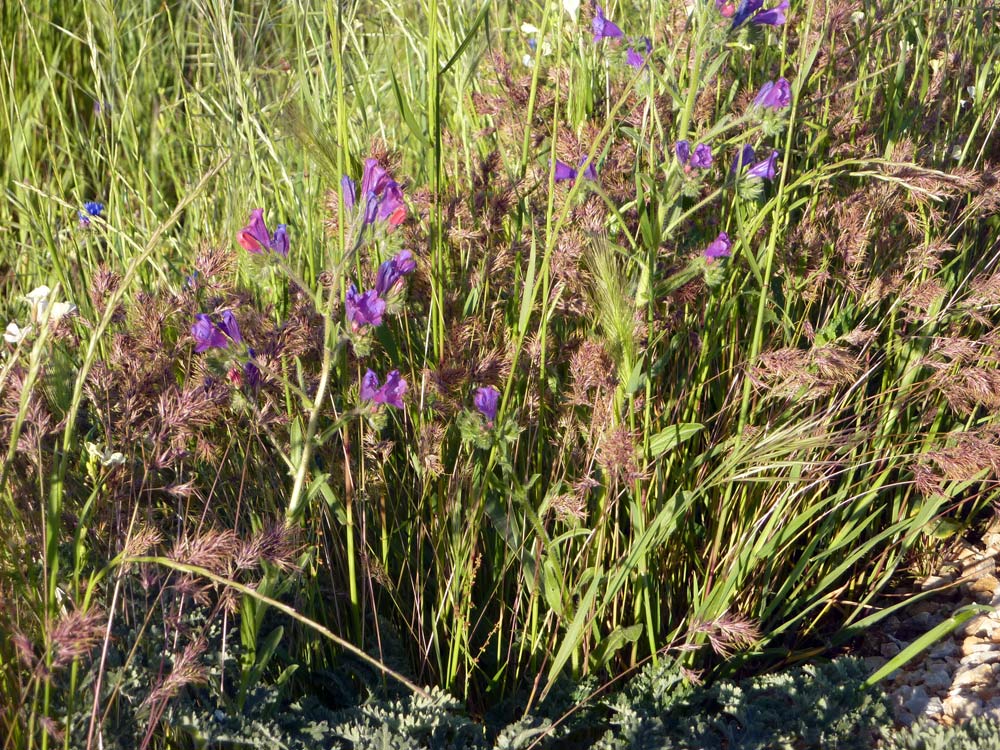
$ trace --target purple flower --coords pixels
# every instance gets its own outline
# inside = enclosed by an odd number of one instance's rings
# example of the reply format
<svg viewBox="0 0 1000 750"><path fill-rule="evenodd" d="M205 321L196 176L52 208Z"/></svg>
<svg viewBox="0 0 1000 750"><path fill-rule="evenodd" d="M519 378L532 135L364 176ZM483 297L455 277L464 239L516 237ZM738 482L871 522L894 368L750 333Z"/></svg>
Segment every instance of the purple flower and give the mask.
<svg viewBox="0 0 1000 750"><path fill-rule="evenodd" d="M751 24L777 26L785 23L785 12L789 6L788 0L783 0L779 5L771 9L761 11L764 0L742 0L736 10L731 10L733 3L725 0L716 0L716 5L724 17L732 17L732 29L737 28L749 20Z"/></svg>
<svg viewBox="0 0 1000 750"><path fill-rule="evenodd" d="M191 333L196 342L195 353L200 353L210 348L228 348L228 339L226 334L215 324L211 320L207 314L196 314L196 323L191 326Z"/></svg>
<svg viewBox="0 0 1000 750"><path fill-rule="evenodd" d="M623 38L624 34L620 27L605 17L603 10L599 4L595 4L596 12L592 20L593 40L595 43L603 39L612 38Z"/></svg>
<svg viewBox="0 0 1000 750"><path fill-rule="evenodd" d="M791 93L789 81L783 77L774 81L770 81L766 83L761 87L760 91L753 101L753 106L755 106L767 109L778 110L789 106L791 102Z"/></svg>
<svg viewBox="0 0 1000 750"><path fill-rule="evenodd" d="M232 311L227 310L222 313L221 322L218 327L223 333L236 343L242 343L243 339L236 319Z"/></svg>
<svg viewBox="0 0 1000 750"><path fill-rule="evenodd" d="M743 146L737 153L730 170L730 174L734 175L740 172L755 159L755 151L749 144Z"/></svg>
<svg viewBox="0 0 1000 750"><path fill-rule="evenodd" d="M378 377L372 370L368 369L362 379L360 390L360 397L362 401L371 401L377 404L387 404L400 409L404 407L402 398L408 387L406 380L401 377L398 370L391 371L387 376L385 384L380 387Z"/></svg>
<svg viewBox="0 0 1000 750"><path fill-rule="evenodd" d="M361 184L361 196L365 202L363 221L364 226L373 224L376 220L385 221L393 228L402 223L406 216L406 209L401 188L397 182L393 180L379 163L377 159L370 158L365 161ZM346 175L341 179L345 205L350 211L358 200L353 181Z"/></svg>
<svg viewBox="0 0 1000 750"><path fill-rule="evenodd" d="M376 290L370 290L362 294L359 293L355 285L351 284L347 290L345 300L345 311L347 319L351 324L352 330L356 332L366 325L376 327L381 324L386 305L385 301L380 298Z"/></svg>
<svg viewBox="0 0 1000 750"><path fill-rule="evenodd" d="M555 160L554 177L554 181L557 182L576 179L577 171L563 162L557 159Z"/></svg>
<svg viewBox="0 0 1000 750"><path fill-rule="evenodd" d="M78 211L79 222L81 227L89 227L91 222L90 221L90 216L100 216L105 208L103 203L90 201L84 203L83 211Z"/></svg>
<svg viewBox="0 0 1000 750"><path fill-rule="evenodd" d="M638 69L642 67L646 61L646 57L651 51L651 40L647 37L643 37L633 41L628 48L626 59L627 64L632 67ZM641 45L645 45L645 55L636 51L635 47Z"/></svg>
<svg viewBox="0 0 1000 750"><path fill-rule="evenodd" d="M726 232L721 232L714 241L707 246L703 251L704 257L710 260L731 256L731 248L732 244Z"/></svg>
<svg viewBox="0 0 1000 750"><path fill-rule="evenodd" d="M569 180L575 180L578 174L578 170L573 168L557 159L555 162L555 168L554 181L557 182ZM583 178L597 181L597 174L593 161L583 171ZM587 156L583 155L579 161L578 166L582 167L587 160Z"/></svg>
<svg viewBox="0 0 1000 750"><path fill-rule="evenodd" d="M377 375L370 369L368 369L362 379L360 389L360 397L362 401L371 401L375 396L379 387L379 380Z"/></svg>
<svg viewBox="0 0 1000 750"><path fill-rule="evenodd" d="M273 235L269 233L263 218L263 209L257 208L252 211L248 225L238 232L237 239L240 245L250 252L258 254L268 251L275 252L287 258L289 248L289 240L286 225L280 224Z"/></svg>
<svg viewBox="0 0 1000 750"><path fill-rule="evenodd" d="M243 374L246 385L252 390L256 390L259 386L261 381L261 376L260 371L254 361L256 353L251 347L248 351L249 359L244 365L243 370Z"/></svg>
<svg viewBox="0 0 1000 750"><path fill-rule="evenodd" d="M349 211L353 210L356 200L356 188L355 183L349 176L345 175L341 177L341 182L344 204L346 209Z"/></svg>
<svg viewBox="0 0 1000 750"><path fill-rule="evenodd" d="M747 172L747 177L752 177L770 180L774 178L776 174L776 166L779 153L777 150L773 150L769 156L753 165Z"/></svg>
<svg viewBox="0 0 1000 750"><path fill-rule="evenodd" d="M713 159L710 147L704 144L700 144L696 145L692 154L690 143L686 140L680 140L675 145L675 152L680 163L686 167L695 168L706 169L712 165Z"/></svg>
<svg viewBox="0 0 1000 750"><path fill-rule="evenodd" d="M380 265L377 273L375 289L376 293L383 297L388 297L391 293L399 291L402 285L402 277L412 273L417 267L411 251L402 249L395 257L384 262Z"/></svg>
<svg viewBox="0 0 1000 750"><path fill-rule="evenodd" d="M489 425L493 424L496 418L499 400L499 393L498 389L492 386L478 388L474 396L473 401L476 408L483 416Z"/></svg>
<svg viewBox="0 0 1000 750"><path fill-rule="evenodd" d="M778 26L783 25L786 21L785 11L789 10L789 0L783 0L780 4L774 8L762 11L751 19L751 23L757 25L763 25Z"/></svg>

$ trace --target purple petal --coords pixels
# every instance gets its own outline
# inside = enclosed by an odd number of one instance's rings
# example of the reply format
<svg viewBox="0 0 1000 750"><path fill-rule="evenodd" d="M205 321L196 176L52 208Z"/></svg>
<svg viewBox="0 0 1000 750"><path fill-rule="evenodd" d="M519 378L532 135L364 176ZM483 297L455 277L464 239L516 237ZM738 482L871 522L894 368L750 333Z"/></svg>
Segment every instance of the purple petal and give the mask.
<svg viewBox="0 0 1000 750"><path fill-rule="evenodd" d="M406 393L408 385L406 380L401 377L398 370L393 370L387 376L385 384L380 388L374 399L376 403L384 403L400 409L404 407L402 397Z"/></svg>
<svg viewBox="0 0 1000 750"><path fill-rule="evenodd" d="M224 333L213 323L208 315L204 314L196 314L196 321L191 328L191 333L196 342L195 353L200 353L210 348L222 348L224 349L228 347L228 339Z"/></svg>
<svg viewBox="0 0 1000 750"><path fill-rule="evenodd" d="M568 165L558 160L555 161L554 177L554 181L557 182L568 180L575 179L577 175L577 171Z"/></svg>
<svg viewBox="0 0 1000 750"><path fill-rule="evenodd" d="M356 187L354 182L348 175L343 175L341 181L342 191L345 208L349 211L353 210L356 200Z"/></svg>
<svg viewBox="0 0 1000 750"><path fill-rule="evenodd" d="M597 181L597 174L593 161L586 166L583 172L583 177L590 180ZM585 155L579 159L578 167L583 167L587 160L587 156Z"/></svg>
<svg viewBox="0 0 1000 750"><path fill-rule="evenodd" d="M632 67L637 69L642 68L645 62L644 56L635 51L634 47L629 47L627 52L626 59L627 64Z"/></svg>
<svg viewBox="0 0 1000 750"><path fill-rule="evenodd" d="M745 21L756 13L762 6L764 0L743 0L733 16L732 28L734 29L742 25Z"/></svg>
<svg viewBox="0 0 1000 750"><path fill-rule="evenodd" d="M378 294L384 297L402 286L402 277L411 273L415 270L416 264L412 256L412 252L408 250L402 250L393 258L381 263L377 273L375 289Z"/></svg>
<svg viewBox="0 0 1000 750"><path fill-rule="evenodd" d="M363 224L366 226L374 223L378 212L379 204L379 198L373 193L367 193L365 212L363 219Z"/></svg>
<svg viewBox="0 0 1000 750"><path fill-rule="evenodd" d="M360 399L363 401L371 401L377 394L379 387L379 381L378 376L370 369L368 369L362 379L360 389Z"/></svg>
<svg viewBox="0 0 1000 750"><path fill-rule="evenodd" d="M283 256L287 258L289 251L289 238L286 224L279 224L270 243L271 249Z"/></svg>
<svg viewBox="0 0 1000 750"><path fill-rule="evenodd" d="M716 259L730 256L732 244L726 232L721 232L713 242L704 249L703 254L707 259Z"/></svg>
<svg viewBox="0 0 1000 750"><path fill-rule="evenodd" d="M786 79L782 77L773 82L769 81L762 86L760 91L753 101L753 105L764 108L776 110L787 107L791 102L791 95L790 84Z"/></svg>
<svg viewBox="0 0 1000 750"><path fill-rule="evenodd" d="M394 180L388 179L385 184L379 204L377 212L377 216L378 220L383 221L389 218L398 209L405 204L403 202L402 192L398 184Z"/></svg>
<svg viewBox="0 0 1000 750"><path fill-rule="evenodd" d="M755 25L761 25L778 26L783 25L786 21L785 11L789 9L789 4L788 0L784 0L779 5L772 9L762 11L752 18L750 22Z"/></svg>
<svg viewBox="0 0 1000 750"><path fill-rule="evenodd" d="M364 197L373 194L379 195L384 187L387 174L385 170L376 159L370 158L365 161L362 178L361 189L361 193Z"/></svg>
<svg viewBox="0 0 1000 750"><path fill-rule="evenodd" d="M690 162L691 154L690 143L686 140L680 140L675 143L674 151L678 159L682 165L686 165Z"/></svg>
<svg viewBox="0 0 1000 750"><path fill-rule="evenodd" d="M610 38L622 38L624 35L621 29L614 23L605 17L603 10L600 5L596 5L596 13L592 20L593 40L597 42L603 39Z"/></svg>
<svg viewBox="0 0 1000 750"><path fill-rule="evenodd" d="M263 208L257 208L252 211L248 225L239 231L237 237L239 244L249 251L255 253L262 253L270 244L271 239L263 218Z"/></svg>
<svg viewBox="0 0 1000 750"><path fill-rule="evenodd" d="M755 160L755 152L751 145L745 145L737 153L729 174L736 174Z"/></svg>
<svg viewBox="0 0 1000 750"><path fill-rule="evenodd" d="M713 159L710 147L704 144L699 144L695 147L693 155L690 160L690 166L695 168L706 169L712 165Z"/></svg>
<svg viewBox="0 0 1000 750"><path fill-rule="evenodd" d="M231 311L228 310L222 313L222 319L219 325L220 330L236 343L242 343L243 339L235 316Z"/></svg>
<svg viewBox="0 0 1000 750"><path fill-rule="evenodd" d="M499 390L492 386L478 388L473 399L474 404L477 410L482 414L490 425L495 421L498 408L499 398Z"/></svg>
<svg viewBox="0 0 1000 750"><path fill-rule="evenodd" d="M779 153L777 150L773 150L767 158L753 165L747 172L747 176L757 178L770 180L774 178L776 174L776 166Z"/></svg>

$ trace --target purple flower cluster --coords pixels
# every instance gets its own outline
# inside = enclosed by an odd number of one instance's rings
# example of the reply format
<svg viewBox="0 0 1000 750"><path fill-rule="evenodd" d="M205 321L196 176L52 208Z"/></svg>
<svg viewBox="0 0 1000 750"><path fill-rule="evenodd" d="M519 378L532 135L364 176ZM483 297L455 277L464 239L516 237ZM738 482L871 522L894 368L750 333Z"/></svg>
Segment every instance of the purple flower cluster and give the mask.
<svg viewBox="0 0 1000 750"><path fill-rule="evenodd" d="M575 180L579 174L578 170L557 159L554 164L554 181L558 182L570 180ZM592 161L587 165L582 174L585 179L597 181L597 173ZM582 167L587 160L587 156L583 155L578 162L578 167Z"/></svg>
<svg viewBox="0 0 1000 750"><path fill-rule="evenodd" d="M605 16L604 11L599 3L595 3L595 12L591 22L594 42L596 43L606 39L625 39L625 34L620 27ZM628 45L626 57L626 63L633 68L640 69L644 66L652 48L651 40L647 37L633 37L628 39ZM639 51L644 48L645 54Z"/></svg>
<svg viewBox="0 0 1000 750"><path fill-rule="evenodd" d="M390 228L395 228L406 219L406 210L401 187L373 157L365 161L361 184L361 198L364 202L363 226L368 226L378 221L387 223ZM344 203L348 211L353 211L358 201L357 190L354 180L345 175L341 179Z"/></svg>
<svg viewBox="0 0 1000 750"><path fill-rule="evenodd" d="M400 409L404 406L402 398L408 387L407 381L401 377L398 370L394 370L388 373L385 384L380 386L380 382L376 373L369 368L362 379L360 389L360 397L362 401L370 401L377 405L382 404L388 404Z"/></svg>
<svg viewBox="0 0 1000 750"><path fill-rule="evenodd" d="M712 165L713 159L710 147L704 144L697 144L692 151L689 141L685 140L680 140L675 145L675 153L679 161L684 167L686 172L694 168L703 169L707 169Z"/></svg>
<svg viewBox="0 0 1000 750"><path fill-rule="evenodd" d="M196 343L195 352L200 353L212 348L228 348L229 342L242 343L243 339L236 319L232 311L227 310L222 313L220 322L215 323L208 314L196 314L196 321L191 328L191 333Z"/></svg>
<svg viewBox="0 0 1000 750"><path fill-rule="evenodd" d="M731 28L735 29L747 22L760 26L766 25L775 27L784 24L786 20L785 11L789 10L789 0L784 0L772 9L763 9L764 0L740 0L736 2L732 0L716 0L716 7L723 17L733 19Z"/></svg>
<svg viewBox="0 0 1000 750"><path fill-rule="evenodd" d="M348 288L345 299L345 313L353 331L357 332L365 325L375 327L381 324L388 303L402 291L404 277L415 271L416 263L410 250L402 250L394 257L382 263L377 271L375 288L360 294L353 282Z"/></svg>
<svg viewBox="0 0 1000 750"><path fill-rule="evenodd" d="M263 209L257 208L252 211L248 224L238 232L237 237L239 244L251 253L258 254L273 252L283 257L287 257L289 252L289 238L286 225L280 223L273 234L269 233L263 218Z"/></svg>

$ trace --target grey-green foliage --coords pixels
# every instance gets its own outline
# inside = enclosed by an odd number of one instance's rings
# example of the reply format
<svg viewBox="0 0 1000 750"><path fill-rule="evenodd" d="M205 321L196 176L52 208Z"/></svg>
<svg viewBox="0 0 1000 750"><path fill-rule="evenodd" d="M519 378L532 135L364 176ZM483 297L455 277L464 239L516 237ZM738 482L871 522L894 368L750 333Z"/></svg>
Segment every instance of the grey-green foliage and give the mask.
<svg viewBox="0 0 1000 750"><path fill-rule="evenodd" d="M949 727L945 727L929 720L924 719L903 730L886 734L884 750L995 750L1000 747L1000 723L988 717L977 717L965 723Z"/></svg>
<svg viewBox="0 0 1000 750"><path fill-rule="evenodd" d="M616 725L597 744L594 750L664 750L726 747L730 750L763 750L817 748L860 749L873 747L881 727L891 722L884 697L859 689L866 675L862 661L842 658L828 664L807 666L738 682L720 682L708 688L693 690L680 687L667 675L658 676L653 669L633 682L628 689L608 704L615 711L611 722Z"/></svg>

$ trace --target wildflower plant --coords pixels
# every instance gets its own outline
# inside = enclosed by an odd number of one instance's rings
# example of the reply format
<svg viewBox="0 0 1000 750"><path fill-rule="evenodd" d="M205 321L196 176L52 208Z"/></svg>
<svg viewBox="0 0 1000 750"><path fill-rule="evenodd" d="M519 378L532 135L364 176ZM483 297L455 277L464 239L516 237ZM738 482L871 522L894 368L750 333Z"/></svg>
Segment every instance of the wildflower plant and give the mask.
<svg viewBox="0 0 1000 750"><path fill-rule="evenodd" d="M231 716L324 697L363 681L339 677L372 669L372 691L439 686L479 714L524 695L526 715L572 680L622 675L650 661L669 685L803 656L878 621L877 595L931 539L996 501L997 376L996 142L988 133L1000 94L988 79L998 54L966 16L943 19L924 38L890 50L883 40L941 11L928 0L863 20L788 2L586 3L460 7L405 2L368 13L305 14L300 7L221 16L187 2L79 42L51 32L72 15L69 3L27 1L26 25L0 24L0 48L17 71L0 85L24 110L0 123L13 144L0 223L15 253L0 275L7 323L0 366L3 532L10 545L0 565L1 626L0 729L11 748L97 743L106 724L141 717L148 745L196 743L173 708L209 691ZM125 89L81 92L93 59L141 61ZM97 176L116 221L60 200ZM110 117L77 108L77 96L116 103ZM543 744L563 725L533 726ZM87 149L67 127L82 117ZM157 674L156 685L137 685L128 674ZM537 46L524 68L525 32Z"/></svg>

